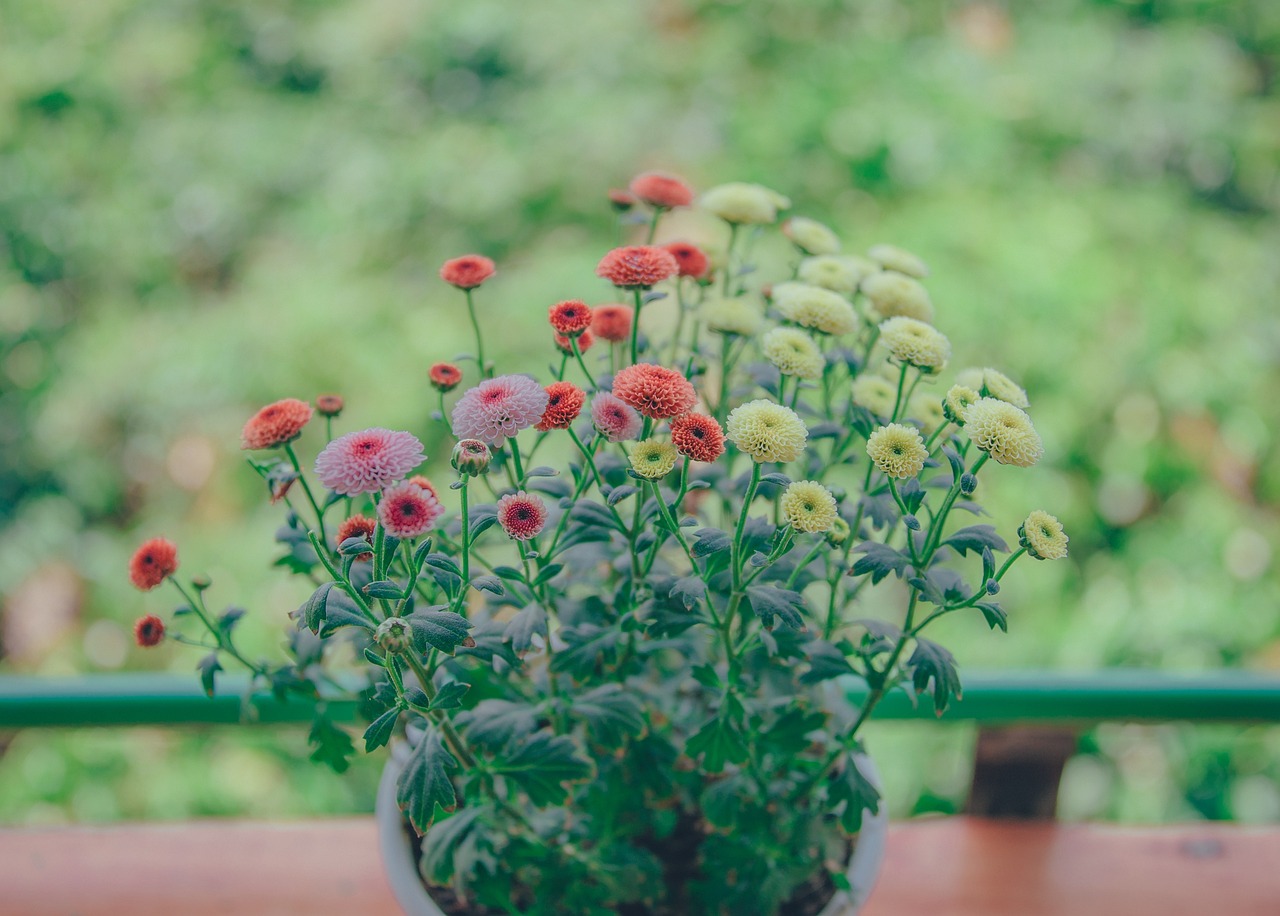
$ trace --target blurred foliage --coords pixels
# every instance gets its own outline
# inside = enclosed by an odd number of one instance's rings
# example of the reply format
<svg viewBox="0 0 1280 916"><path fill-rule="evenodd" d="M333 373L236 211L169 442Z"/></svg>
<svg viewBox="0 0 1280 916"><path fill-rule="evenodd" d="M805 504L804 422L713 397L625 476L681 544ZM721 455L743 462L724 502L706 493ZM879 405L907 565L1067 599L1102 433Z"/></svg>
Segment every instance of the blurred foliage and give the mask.
<svg viewBox="0 0 1280 916"><path fill-rule="evenodd" d="M482 292L489 319L510 327L505 365L539 369L545 304L565 297L612 298L591 267L615 237L604 193L644 167L670 168L702 186L729 180L759 180L792 196L799 212L830 222L855 251L888 240L920 252L934 268L930 288L959 361L996 365L1027 386L1049 456L1035 472L1004 476L989 503L1006 528L1038 505L1065 520L1073 557L1009 577L1010 636L996 638L958 619L941 636L967 667L1280 667L1280 578L1276 573L1280 359L1280 75L1280 6L1270 0L1054 0L1024 8L990 2L652 0L633 4L366 1L362 3L7 0L0 70L0 571L7 670L55 674L152 665L188 671L195 659L174 646L141 656L127 636L131 619L168 601L129 590L123 569L138 540L161 532L179 543L187 568L209 571L223 601L250 601L245 637L270 652L298 587L270 575L272 518L235 446L242 420L268 400L339 390L351 404L341 426L398 425L424 433L430 455L443 456L441 430L428 428L427 365L467 348L456 295L434 276L444 258L475 249L498 259L500 276ZM11 820L350 809L356 788L306 768L298 737L21 734L0 762L0 818ZM1277 815L1275 734L1113 728L1100 729L1069 771L1063 804L1072 812L1129 819ZM927 735L882 726L895 810L954 807L963 794L953 728ZM299 781L283 800L275 777L254 794L227 785L224 757ZM161 807L129 787L159 759L184 774ZM718 227L681 213L673 229L715 247Z"/></svg>

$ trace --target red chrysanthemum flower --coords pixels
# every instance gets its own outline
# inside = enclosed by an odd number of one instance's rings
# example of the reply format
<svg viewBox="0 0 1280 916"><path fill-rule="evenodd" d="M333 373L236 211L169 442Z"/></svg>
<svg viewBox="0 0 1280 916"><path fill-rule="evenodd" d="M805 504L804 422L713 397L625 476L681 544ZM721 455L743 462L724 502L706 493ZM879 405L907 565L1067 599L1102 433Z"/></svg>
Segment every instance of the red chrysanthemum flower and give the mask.
<svg viewBox="0 0 1280 916"><path fill-rule="evenodd" d="M423 475L414 475L408 478L409 482L414 484L425 490L434 498L439 499L439 493L435 486Z"/></svg>
<svg viewBox="0 0 1280 916"><path fill-rule="evenodd" d="M594 344L594 337L589 329L581 333L577 338L577 347L579 353L584 353ZM558 334L554 336L554 341L558 349L567 354L572 355L573 350L568 336Z"/></svg>
<svg viewBox="0 0 1280 916"><path fill-rule="evenodd" d="M429 531L444 512L444 508L431 492L407 480L383 491L378 507L378 518L385 531L394 537L402 539L415 538Z"/></svg>
<svg viewBox="0 0 1280 916"><path fill-rule="evenodd" d="M692 277L696 279L704 277L708 272L710 265L707 255L697 246L687 242L673 242L662 247L674 256L678 265L678 275Z"/></svg>
<svg viewBox="0 0 1280 916"><path fill-rule="evenodd" d="M316 397L316 409L322 416L329 417L335 417L340 414L344 407L344 400L340 395L327 394Z"/></svg>
<svg viewBox="0 0 1280 916"><path fill-rule="evenodd" d="M372 544L376 528L376 521L363 515L353 515L341 523L336 536L336 545L341 545L345 540L355 537L360 537ZM359 562L370 561L374 555L370 552L356 555L354 559Z"/></svg>
<svg viewBox="0 0 1280 916"><path fill-rule="evenodd" d="M590 326L592 318L592 311L585 303L578 300L568 300L549 307L549 321L559 335L570 335L579 334L584 331Z"/></svg>
<svg viewBox="0 0 1280 916"><path fill-rule="evenodd" d="M724 453L724 433L720 425L713 417L695 413L688 413L671 421L670 426L672 443L680 454L699 462L713 462Z"/></svg>
<svg viewBox="0 0 1280 916"><path fill-rule="evenodd" d="M154 615L146 615L136 621L134 627L134 636L136 644L141 647L154 647L162 641L165 634L165 625L162 619Z"/></svg>
<svg viewBox="0 0 1280 916"><path fill-rule="evenodd" d="M693 202L694 190L681 179L671 174L659 172L645 172L635 177L630 184L630 191L640 200L654 207L669 208L687 206Z"/></svg>
<svg viewBox="0 0 1280 916"><path fill-rule="evenodd" d="M639 363L621 370L615 375L612 388L614 395L644 415L653 419L666 419L686 413L693 408L697 400L696 393L692 385L680 372L653 364Z"/></svg>
<svg viewBox="0 0 1280 916"><path fill-rule="evenodd" d="M497 272L493 260L483 256L473 254L463 256L446 261L439 272L441 278L457 288L466 290L478 287Z"/></svg>
<svg viewBox="0 0 1280 916"><path fill-rule="evenodd" d="M553 429L568 429L574 420L578 417L585 402L586 394L574 384L561 381L545 387L549 398L546 410L535 428L539 431L547 431Z"/></svg>
<svg viewBox="0 0 1280 916"><path fill-rule="evenodd" d="M313 413L311 405L297 399L287 398L264 407L247 422L242 431L241 449L268 449L283 445L297 438Z"/></svg>
<svg viewBox="0 0 1280 916"><path fill-rule="evenodd" d="M629 191L621 189L611 189L608 194L610 204L615 211L621 213L630 211L636 205L636 198Z"/></svg>
<svg viewBox="0 0 1280 916"><path fill-rule="evenodd" d="M590 329L599 338L613 342L623 342L629 339L633 317L633 308L627 305L612 303L598 306L593 309Z"/></svg>
<svg viewBox="0 0 1280 916"><path fill-rule="evenodd" d="M451 391L463 380L463 374L460 368L454 364L441 362L431 365L429 372L429 378L432 386L443 392Z"/></svg>
<svg viewBox="0 0 1280 916"><path fill-rule="evenodd" d="M142 544L133 555L129 568L129 576L134 586L143 591L151 590L158 586L178 569L177 550L173 543L163 538L153 538Z"/></svg>
<svg viewBox="0 0 1280 916"><path fill-rule="evenodd" d="M521 491L503 496L497 503L497 519L504 531L513 539L522 540L531 539L541 532L546 523L547 511L545 504L538 496Z"/></svg>
<svg viewBox="0 0 1280 916"><path fill-rule="evenodd" d="M673 255L664 249L656 246L628 246L613 249L601 259L596 270L597 275L610 281L615 286L626 289L642 289L649 288L677 273L679 266Z"/></svg>

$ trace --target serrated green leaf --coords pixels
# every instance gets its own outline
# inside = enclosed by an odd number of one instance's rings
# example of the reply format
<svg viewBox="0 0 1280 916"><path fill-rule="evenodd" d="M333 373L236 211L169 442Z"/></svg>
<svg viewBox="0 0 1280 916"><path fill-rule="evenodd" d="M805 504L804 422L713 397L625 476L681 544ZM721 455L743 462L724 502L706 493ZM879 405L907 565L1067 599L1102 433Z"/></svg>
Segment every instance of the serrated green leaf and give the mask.
<svg viewBox="0 0 1280 916"><path fill-rule="evenodd" d="M458 870L456 860L458 851L466 845L473 836L480 820L492 812L491 806L483 805L460 809L433 824L422 838L420 867L423 873L432 883L447 884Z"/></svg>
<svg viewBox="0 0 1280 916"><path fill-rule="evenodd" d="M586 781L595 773L591 761L580 756L572 740L565 736L557 736L546 729L534 734L521 744L510 757L494 759L492 766L493 772L506 776L519 786L529 797L531 803L536 807L563 804L569 796L568 784Z"/></svg>
<svg viewBox="0 0 1280 916"><path fill-rule="evenodd" d="M406 761L397 782L397 804L420 836L432 825L436 805L445 811L452 811L456 805L456 794L447 772L457 767L457 760L445 749L435 727L431 726L427 730Z"/></svg>
<svg viewBox="0 0 1280 916"><path fill-rule="evenodd" d="M984 524L971 526L960 529L942 541L942 544L950 546L963 555L970 551L980 553L985 549L1003 552L1008 552L1009 548L993 526Z"/></svg>
<svg viewBox="0 0 1280 916"><path fill-rule="evenodd" d="M725 532L715 528L703 528L693 533L697 540L691 547L691 552L694 557L700 558L728 549L732 546L732 538Z"/></svg>
<svg viewBox="0 0 1280 916"><path fill-rule="evenodd" d="M458 681L445 681L437 690L435 697L430 700L429 708L442 710L460 707L462 703L462 699L470 688L469 684Z"/></svg>
<svg viewBox="0 0 1280 916"><path fill-rule="evenodd" d="M531 603L520 610L507 624L503 632L503 639L511 644L513 650L519 654L529 651L533 644L533 636L541 636L545 642L548 634L546 609L539 603Z"/></svg>
<svg viewBox="0 0 1280 916"><path fill-rule="evenodd" d="M704 597L706 590L706 583L699 576L686 576L675 581L668 593L668 597L681 600L687 610L693 609L699 600Z"/></svg>
<svg viewBox="0 0 1280 916"><path fill-rule="evenodd" d="M930 688L931 683L935 710L939 716L943 713L953 697L957 699L961 698L961 686L954 657L948 650L936 643L917 637L916 648L906 664L912 675L912 683L917 694L923 693Z"/></svg>
<svg viewBox="0 0 1280 916"><path fill-rule="evenodd" d="M1007 614L996 602L980 602L976 605L983 614L989 626L992 630L998 628L1007 633L1008 629Z"/></svg>
<svg viewBox="0 0 1280 916"><path fill-rule="evenodd" d="M619 684L605 684L575 698L570 708L571 713L585 720L590 737L597 743L609 748L621 747L629 737L641 737L647 729L643 705L635 693L625 690Z"/></svg>
<svg viewBox="0 0 1280 916"><path fill-rule="evenodd" d="M559 633L569 647L557 651L552 661L552 671L566 672L578 680L583 680L593 675L604 665L613 661L618 643L625 635L616 627L603 628L593 624L586 623L576 626L563 628Z"/></svg>
<svg viewBox="0 0 1280 916"><path fill-rule="evenodd" d="M805 649L810 662L810 670L800 677L803 684L814 684L833 678L856 673L843 652L829 643L815 639Z"/></svg>
<svg viewBox="0 0 1280 916"><path fill-rule="evenodd" d="M324 764L339 773L345 772L349 765L349 758L354 754L354 746L349 735L337 726L326 716L320 715L314 720L308 736L308 740L313 749L309 759Z"/></svg>
<svg viewBox="0 0 1280 916"><path fill-rule="evenodd" d="M487 591L495 595L501 596L505 593L505 589L496 575L484 575L471 578L471 583L472 587L478 590Z"/></svg>
<svg viewBox="0 0 1280 916"><path fill-rule="evenodd" d="M722 771L726 763L740 763L746 759L748 750L745 738L740 728L729 718L718 716L706 724L686 742L685 754L696 760L701 754L703 758L703 768L706 772L715 773Z"/></svg>
<svg viewBox="0 0 1280 916"><path fill-rule="evenodd" d="M414 648L424 653L431 647L450 655L454 654L457 647L475 645L468 632L474 626L467 620L454 612L430 609L416 611L405 618L412 628Z"/></svg>
<svg viewBox="0 0 1280 916"><path fill-rule="evenodd" d="M484 699L473 708L458 715L456 720L469 742L480 744L492 750L499 750L523 738L536 729L540 715L540 709L532 704L498 699Z"/></svg>
<svg viewBox="0 0 1280 916"><path fill-rule="evenodd" d="M866 813L874 814L879 810L880 793L858 767L856 758L851 755L845 758L843 769L833 776L828 786L828 801L832 808L843 805L837 818L845 833L854 834L860 831Z"/></svg>
<svg viewBox="0 0 1280 916"><path fill-rule="evenodd" d="M892 573L902 578L907 568L911 565L909 557L901 552L878 542L866 541L853 548L864 555L856 561L850 575L856 576L871 573L872 584L876 584Z"/></svg>
<svg viewBox="0 0 1280 916"><path fill-rule="evenodd" d="M803 631L807 629L800 611L807 608L803 596L797 592L772 586L749 586L746 590L746 598L766 629L772 629L775 616L792 629Z"/></svg>
<svg viewBox="0 0 1280 916"><path fill-rule="evenodd" d="M386 745L393 734L401 711L400 707L393 707L380 715L368 726L363 735L366 752L371 752L378 748Z"/></svg>

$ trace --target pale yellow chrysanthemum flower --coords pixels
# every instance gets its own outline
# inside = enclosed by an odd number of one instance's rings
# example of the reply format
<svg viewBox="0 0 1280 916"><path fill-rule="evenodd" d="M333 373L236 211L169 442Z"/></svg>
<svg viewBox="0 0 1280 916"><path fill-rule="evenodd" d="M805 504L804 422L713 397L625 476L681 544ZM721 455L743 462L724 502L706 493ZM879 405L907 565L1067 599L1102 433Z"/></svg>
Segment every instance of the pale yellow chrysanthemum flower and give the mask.
<svg viewBox="0 0 1280 916"><path fill-rule="evenodd" d="M1048 560L1065 558L1068 553L1067 546L1069 539L1058 519L1042 510L1033 510L1018 530L1020 546L1025 547L1029 555L1037 559Z"/></svg>
<svg viewBox="0 0 1280 916"><path fill-rule="evenodd" d="M999 399L1024 410L1030 406L1026 392L1006 375L992 368L972 368L964 370L957 375L957 382L978 391L982 395Z"/></svg>
<svg viewBox="0 0 1280 916"><path fill-rule="evenodd" d="M981 399L981 394L973 388L960 384L956 384L951 387L944 397L942 404L944 413L949 420L961 426L965 424L965 416L969 406Z"/></svg>
<svg viewBox="0 0 1280 916"><path fill-rule="evenodd" d="M795 412L784 406L765 399L757 399L734 408L726 420L726 435L739 449L757 462L791 462L803 452L807 442L808 430L802 419Z"/></svg>
<svg viewBox="0 0 1280 916"><path fill-rule="evenodd" d="M728 183L710 189L701 196L700 203L702 208L728 222L736 224L768 224L776 221L778 210L790 208L790 199L773 190L757 184L743 183Z"/></svg>
<svg viewBox="0 0 1280 916"><path fill-rule="evenodd" d="M920 424L924 435L931 435L939 429L947 420L944 411L942 399L934 392L918 391L909 399L907 410L907 415Z"/></svg>
<svg viewBox="0 0 1280 916"><path fill-rule="evenodd" d="M806 283L787 282L775 286L772 291L773 302L779 313L787 320L823 333L838 336L852 333L858 326L857 314L851 303L836 292Z"/></svg>
<svg viewBox="0 0 1280 916"><path fill-rule="evenodd" d="M906 250L890 244L879 244L872 247L868 252L868 256L886 270L894 271L914 278L923 278L928 276L929 270L925 262L916 255Z"/></svg>
<svg viewBox="0 0 1280 916"><path fill-rule="evenodd" d="M764 314L758 307L740 298L717 298L706 301L699 307L699 315L710 331L723 334L746 336L755 336L764 326Z"/></svg>
<svg viewBox="0 0 1280 916"><path fill-rule="evenodd" d="M839 239L829 227L813 219L797 215L785 221L781 228L782 233L801 251L810 255L829 255L837 253L840 248Z"/></svg>
<svg viewBox="0 0 1280 916"><path fill-rule="evenodd" d="M797 276L801 282L824 288L850 298L857 289L860 282L868 273L858 259L849 256L833 255L806 257L799 266Z"/></svg>
<svg viewBox="0 0 1280 916"><path fill-rule="evenodd" d="M855 403L866 408L878 416L888 417L892 414L897 394L896 382L892 382L879 375L863 373L852 383L851 393Z"/></svg>
<svg viewBox="0 0 1280 916"><path fill-rule="evenodd" d="M973 443L997 462L1022 467L1031 467L1043 454L1043 444L1028 415L1021 409L1007 402L990 397L983 397L969 406L965 412L965 429Z"/></svg>
<svg viewBox="0 0 1280 916"><path fill-rule="evenodd" d="M778 368L782 374L808 379L821 379L825 365L825 358L815 341L803 331L793 328L774 328L764 335L761 342L762 353L768 361Z"/></svg>
<svg viewBox="0 0 1280 916"><path fill-rule="evenodd" d="M919 282L896 271L884 271L864 278L860 284L861 291L869 298L873 318L880 320L900 316L904 316L931 323L934 319L934 308L928 293Z"/></svg>
<svg viewBox="0 0 1280 916"><path fill-rule="evenodd" d="M945 366L951 352L951 347L948 339L928 323L911 318L899 316L881 322L879 341L888 348L894 359L907 363L927 373L937 372Z"/></svg>
<svg viewBox="0 0 1280 916"><path fill-rule="evenodd" d="M913 427L896 423L892 423L874 430L867 441L866 450L871 459L881 471L890 477L901 479L914 477L920 473L928 454L919 431Z"/></svg>
<svg viewBox="0 0 1280 916"><path fill-rule="evenodd" d="M672 444L653 439L648 439L633 444L629 450L629 459L632 469L643 478L650 479L659 479L667 475L673 468L677 459L677 450Z"/></svg>
<svg viewBox="0 0 1280 916"><path fill-rule="evenodd" d="M788 485L780 500L780 507L783 515L794 529L809 533L823 533L830 530L837 519L836 501L831 491L820 483L813 481L796 481Z"/></svg>

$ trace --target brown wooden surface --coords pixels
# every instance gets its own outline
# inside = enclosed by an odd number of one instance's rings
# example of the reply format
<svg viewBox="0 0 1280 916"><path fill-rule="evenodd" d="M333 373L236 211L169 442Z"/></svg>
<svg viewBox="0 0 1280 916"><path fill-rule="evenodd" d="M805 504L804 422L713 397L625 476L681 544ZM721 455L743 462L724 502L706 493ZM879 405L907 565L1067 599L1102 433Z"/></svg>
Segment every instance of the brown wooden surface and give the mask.
<svg viewBox="0 0 1280 916"><path fill-rule="evenodd" d="M884 871L865 916L1144 916L1275 916L1280 913L1280 829L1208 825L1144 829L953 818L893 824ZM373 821L364 818L283 824L209 821L173 824L0 830L0 913L4 916L209 916L231 914L392 915L398 912L380 871Z"/></svg>

